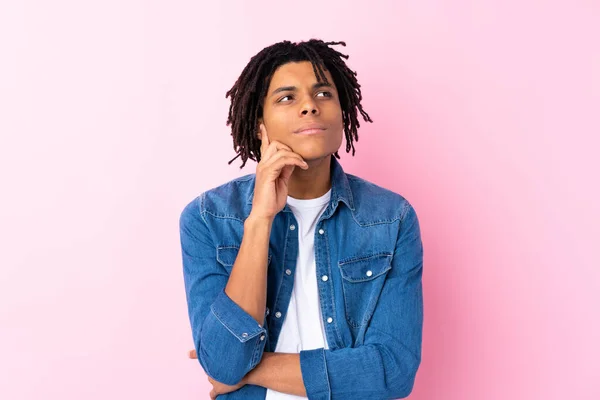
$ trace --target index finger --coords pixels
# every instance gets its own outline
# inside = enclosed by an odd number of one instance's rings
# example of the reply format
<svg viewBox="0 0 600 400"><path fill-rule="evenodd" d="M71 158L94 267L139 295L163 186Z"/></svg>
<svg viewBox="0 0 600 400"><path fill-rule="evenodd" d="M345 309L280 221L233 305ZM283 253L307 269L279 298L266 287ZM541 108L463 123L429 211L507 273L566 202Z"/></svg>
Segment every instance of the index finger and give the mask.
<svg viewBox="0 0 600 400"><path fill-rule="evenodd" d="M261 133L261 149L260 147L261 153L261 158L266 151L270 143L266 129L266 127L261 123L259 128Z"/></svg>

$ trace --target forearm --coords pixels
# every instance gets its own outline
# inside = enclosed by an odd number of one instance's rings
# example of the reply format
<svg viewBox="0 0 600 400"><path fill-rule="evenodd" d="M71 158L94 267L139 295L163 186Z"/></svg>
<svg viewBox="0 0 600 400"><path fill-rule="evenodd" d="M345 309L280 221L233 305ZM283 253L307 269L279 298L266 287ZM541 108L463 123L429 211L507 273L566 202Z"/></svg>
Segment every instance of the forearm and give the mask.
<svg viewBox="0 0 600 400"><path fill-rule="evenodd" d="M245 311L253 317L259 324L263 325L266 305L267 269L269 241L271 230L272 220L255 218L251 216L244 221L244 232L242 242L225 289L226 294Z"/></svg>
<svg viewBox="0 0 600 400"><path fill-rule="evenodd" d="M280 392L301 396L307 396L301 372L299 354L295 353L282 353L264 352L262 360L253 370L249 372L245 379L246 383L260 386Z"/></svg>

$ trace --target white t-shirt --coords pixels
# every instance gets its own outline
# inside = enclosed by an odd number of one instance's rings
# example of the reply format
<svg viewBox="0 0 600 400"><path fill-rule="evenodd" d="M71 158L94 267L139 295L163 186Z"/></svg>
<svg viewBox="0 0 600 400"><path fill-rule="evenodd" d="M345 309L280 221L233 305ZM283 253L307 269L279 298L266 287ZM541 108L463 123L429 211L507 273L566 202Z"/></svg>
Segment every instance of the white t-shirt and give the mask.
<svg viewBox="0 0 600 400"><path fill-rule="evenodd" d="M317 284L314 244L315 228L319 218L326 208L331 196L331 190L316 199L297 199L287 196L287 202L297 221L299 248L292 294L276 347L275 352L288 353L298 353L302 350L309 350L323 347L328 350L327 341L323 324ZM266 400L286 400L307 399L307 397L293 395L267 389Z"/></svg>

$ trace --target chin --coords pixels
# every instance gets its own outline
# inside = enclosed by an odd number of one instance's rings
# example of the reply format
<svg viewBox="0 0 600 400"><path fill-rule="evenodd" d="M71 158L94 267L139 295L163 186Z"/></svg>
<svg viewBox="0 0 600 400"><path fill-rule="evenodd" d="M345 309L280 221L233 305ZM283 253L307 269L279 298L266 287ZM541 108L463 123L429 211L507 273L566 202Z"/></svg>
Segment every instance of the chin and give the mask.
<svg viewBox="0 0 600 400"><path fill-rule="evenodd" d="M313 152L315 151L303 152L299 151L298 154L300 154L305 161L312 161L316 160L323 159L334 153L332 152Z"/></svg>

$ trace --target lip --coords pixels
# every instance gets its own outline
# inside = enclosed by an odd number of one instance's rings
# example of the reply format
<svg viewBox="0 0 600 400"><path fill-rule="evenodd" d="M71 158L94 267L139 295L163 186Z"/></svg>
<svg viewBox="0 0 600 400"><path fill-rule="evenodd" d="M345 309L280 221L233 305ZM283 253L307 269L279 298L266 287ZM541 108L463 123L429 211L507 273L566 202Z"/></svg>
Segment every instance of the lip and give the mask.
<svg viewBox="0 0 600 400"><path fill-rule="evenodd" d="M311 123L303 126L300 128L294 131L294 133L299 134L308 135L321 133L327 129L325 125L315 123Z"/></svg>

